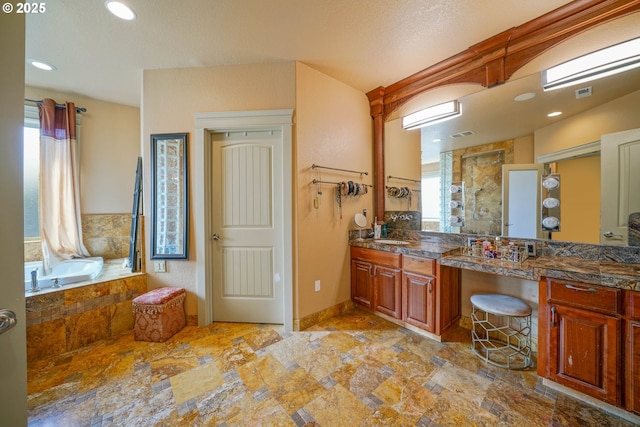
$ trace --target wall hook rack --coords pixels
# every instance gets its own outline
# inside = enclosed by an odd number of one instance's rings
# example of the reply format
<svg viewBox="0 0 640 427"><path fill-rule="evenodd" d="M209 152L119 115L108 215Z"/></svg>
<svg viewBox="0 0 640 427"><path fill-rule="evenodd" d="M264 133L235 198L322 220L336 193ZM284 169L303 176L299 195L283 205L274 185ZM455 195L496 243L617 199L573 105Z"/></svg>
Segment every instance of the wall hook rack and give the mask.
<svg viewBox="0 0 640 427"><path fill-rule="evenodd" d="M416 183L421 183L421 181L419 180L412 179L400 177L397 177L389 175L388 177L388 181L389 180L393 179L400 180L408 181Z"/></svg>
<svg viewBox="0 0 640 427"><path fill-rule="evenodd" d="M338 185L342 184L342 182L326 181L314 179L312 182L314 184L327 184ZM358 184L361 186L372 188L373 188L373 185L367 184Z"/></svg>
<svg viewBox="0 0 640 427"><path fill-rule="evenodd" d="M358 174L363 175L368 175L368 171L357 171L345 169L322 166L316 164L312 164L312 169L316 169L316 168L332 170L345 172Z"/></svg>

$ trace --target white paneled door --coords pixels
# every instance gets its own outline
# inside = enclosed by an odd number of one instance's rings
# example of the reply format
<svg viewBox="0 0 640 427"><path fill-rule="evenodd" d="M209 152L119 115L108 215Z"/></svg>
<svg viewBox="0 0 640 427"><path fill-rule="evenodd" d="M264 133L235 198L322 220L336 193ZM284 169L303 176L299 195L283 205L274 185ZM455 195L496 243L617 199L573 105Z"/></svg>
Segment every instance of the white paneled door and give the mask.
<svg viewBox="0 0 640 427"><path fill-rule="evenodd" d="M502 236L508 237L531 238L541 238L540 177L543 171L543 164L508 164L502 166L502 188L503 192L502 221Z"/></svg>
<svg viewBox="0 0 640 427"><path fill-rule="evenodd" d="M618 245L626 245L628 241L628 232L627 228L629 213L640 212L640 149L640 128L601 136L601 244Z"/></svg>
<svg viewBox="0 0 640 427"><path fill-rule="evenodd" d="M212 152L211 243L213 291L213 317L215 321L266 323L284 323L284 293L283 286L284 266L283 233L284 228L282 163L283 159L282 135L280 131L247 130L249 131L217 132L211 135L213 147Z"/></svg>

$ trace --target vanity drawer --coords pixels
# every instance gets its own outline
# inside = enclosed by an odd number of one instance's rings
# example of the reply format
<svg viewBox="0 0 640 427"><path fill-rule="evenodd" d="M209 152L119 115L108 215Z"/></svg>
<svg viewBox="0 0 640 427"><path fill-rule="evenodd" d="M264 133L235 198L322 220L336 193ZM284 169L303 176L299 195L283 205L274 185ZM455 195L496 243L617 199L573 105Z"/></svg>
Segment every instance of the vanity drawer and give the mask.
<svg viewBox="0 0 640 427"><path fill-rule="evenodd" d="M549 283L549 298L551 301L584 308L612 313L621 313L621 289L610 288L594 285L576 282L548 279Z"/></svg>
<svg viewBox="0 0 640 427"><path fill-rule="evenodd" d="M424 275L435 276L436 274L436 260L434 259L416 257L405 255L403 257L403 270L407 272L411 272Z"/></svg>
<svg viewBox="0 0 640 427"><path fill-rule="evenodd" d="M351 259L359 259L371 262L375 264L390 267L401 268L401 255L394 253L357 247L351 247Z"/></svg>

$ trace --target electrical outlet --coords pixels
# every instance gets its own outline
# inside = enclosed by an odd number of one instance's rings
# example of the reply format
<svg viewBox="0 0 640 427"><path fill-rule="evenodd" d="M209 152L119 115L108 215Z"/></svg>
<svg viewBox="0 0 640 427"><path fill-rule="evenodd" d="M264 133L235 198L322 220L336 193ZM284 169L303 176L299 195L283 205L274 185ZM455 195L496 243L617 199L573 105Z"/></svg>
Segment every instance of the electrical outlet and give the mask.
<svg viewBox="0 0 640 427"><path fill-rule="evenodd" d="M154 261L154 272L157 273L165 273L166 271L166 262L163 260L159 261Z"/></svg>
<svg viewBox="0 0 640 427"><path fill-rule="evenodd" d="M315 280L315 292L319 292L321 287L321 281L319 280Z"/></svg>
<svg viewBox="0 0 640 427"><path fill-rule="evenodd" d="M536 246L535 242L526 241L524 244L525 248L526 251L529 257L536 257L537 255L536 250Z"/></svg>

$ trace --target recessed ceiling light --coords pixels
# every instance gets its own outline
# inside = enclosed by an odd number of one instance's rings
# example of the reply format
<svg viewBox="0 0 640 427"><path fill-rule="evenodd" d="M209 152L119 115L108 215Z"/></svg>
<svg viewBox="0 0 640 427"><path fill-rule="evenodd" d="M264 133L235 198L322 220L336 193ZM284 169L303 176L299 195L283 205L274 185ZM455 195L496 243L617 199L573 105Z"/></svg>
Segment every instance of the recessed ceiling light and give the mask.
<svg viewBox="0 0 640 427"><path fill-rule="evenodd" d="M432 140L434 141L432 142L437 142L435 143L440 142L443 141L439 138L436 138Z"/></svg>
<svg viewBox="0 0 640 427"><path fill-rule="evenodd" d="M28 62L33 66L39 69L46 71L53 71L57 69L56 67L52 65L42 61L33 59L29 59Z"/></svg>
<svg viewBox="0 0 640 427"><path fill-rule="evenodd" d="M120 1L106 0L105 5L110 12L116 16L121 19L130 21L135 19L136 15L134 11L128 6Z"/></svg>
<svg viewBox="0 0 640 427"><path fill-rule="evenodd" d="M514 100L519 102L529 100L535 97L536 95L536 93L532 92L528 92L530 93L524 93L519 95L514 98Z"/></svg>
<svg viewBox="0 0 640 427"><path fill-rule="evenodd" d="M549 117L554 117L558 116L562 114L562 112L558 111L554 111L556 112L552 112L546 115Z"/></svg>

